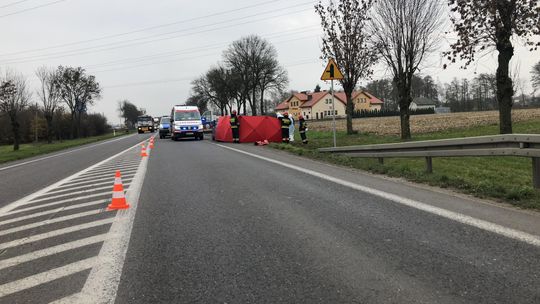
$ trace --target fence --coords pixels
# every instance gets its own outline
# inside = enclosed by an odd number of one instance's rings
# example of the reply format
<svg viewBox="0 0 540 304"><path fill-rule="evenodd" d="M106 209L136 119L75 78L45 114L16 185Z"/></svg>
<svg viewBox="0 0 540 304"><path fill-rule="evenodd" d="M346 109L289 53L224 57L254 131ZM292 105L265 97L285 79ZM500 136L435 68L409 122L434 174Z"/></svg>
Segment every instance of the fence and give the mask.
<svg viewBox="0 0 540 304"><path fill-rule="evenodd" d="M354 157L377 158L381 164L384 162L384 158L400 157L425 157L426 161L426 172L431 174L433 170L432 161L432 157L455 157L478 156L509 156L530 157L532 160L533 184L535 188L540 189L540 135L518 134L510 134L506 135L485 136L439 140L370 145L338 147L334 148L320 148L319 152L339 153Z"/></svg>

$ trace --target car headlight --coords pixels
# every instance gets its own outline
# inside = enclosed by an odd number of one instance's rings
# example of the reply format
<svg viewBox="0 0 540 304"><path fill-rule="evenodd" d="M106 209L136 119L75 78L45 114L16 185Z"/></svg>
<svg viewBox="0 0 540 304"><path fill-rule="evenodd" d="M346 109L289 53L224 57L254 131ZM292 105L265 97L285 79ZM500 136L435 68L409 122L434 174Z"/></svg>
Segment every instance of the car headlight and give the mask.
<svg viewBox="0 0 540 304"><path fill-rule="evenodd" d="M180 130L182 128L179 126L175 126L176 131L177 130Z"/></svg>
<svg viewBox="0 0 540 304"><path fill-rule="evenodd" d="M201 129L203 129L203 125L201 123L198 127L199 131Z"/></svg>
<svg viewBox="0 0 540 304"><path fill-rule="evenodd" d="M162 124L159 124L159 128L162 129L164 128Z"/></svg>

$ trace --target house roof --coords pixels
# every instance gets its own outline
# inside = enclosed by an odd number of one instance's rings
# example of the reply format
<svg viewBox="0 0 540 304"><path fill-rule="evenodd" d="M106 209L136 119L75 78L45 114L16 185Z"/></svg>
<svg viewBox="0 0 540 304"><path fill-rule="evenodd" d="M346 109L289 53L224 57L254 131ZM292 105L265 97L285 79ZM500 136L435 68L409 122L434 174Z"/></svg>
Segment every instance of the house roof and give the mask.
<svg viewBox="0 0 540 304"><path fill-rule="evenodd" d="M299 106L302 108L312 107L325 97L330 94L330 91L323 91L311 93L294 93L289 97L275 107L275 110L289 110L289 103L292 98L295 97L303 103ZM371 104L383 104L384 102L369 93L365 91L354 91L352 95L353 100L355 98L360 94L363 93L369 98ZM335 92L334 96L338 100L344 104L346 104L346 94L343 92Z"/></svg>
<svg viewBox="0 0 540 304"><path fill-rule="evenodd" d="M436 102L432 100L425 97L417 97L413 99L413 102L417 105L436 105Z"/></svg>

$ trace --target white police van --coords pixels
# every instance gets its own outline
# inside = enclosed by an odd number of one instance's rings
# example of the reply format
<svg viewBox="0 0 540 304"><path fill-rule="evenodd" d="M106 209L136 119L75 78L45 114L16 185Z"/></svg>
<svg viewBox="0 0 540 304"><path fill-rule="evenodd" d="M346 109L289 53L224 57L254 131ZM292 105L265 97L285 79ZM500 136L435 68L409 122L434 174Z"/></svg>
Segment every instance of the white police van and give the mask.
<svg viewBox="0 0 540 304"><path fill-rule="evenodd" d="M202 140L204 139L203 126L200 113L198 107L194 106L176 105L171 109L170 128L170 134L172 140L177 140L180 138L191 137Z"/></svg>

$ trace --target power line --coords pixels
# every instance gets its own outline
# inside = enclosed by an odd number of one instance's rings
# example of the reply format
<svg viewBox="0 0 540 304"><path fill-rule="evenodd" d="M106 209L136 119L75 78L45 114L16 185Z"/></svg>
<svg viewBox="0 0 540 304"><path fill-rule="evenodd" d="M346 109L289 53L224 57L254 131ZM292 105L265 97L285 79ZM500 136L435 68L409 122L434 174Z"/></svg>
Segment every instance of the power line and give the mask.
<svg viewBox="0 0 540 304"><path fill-rule="evenodd" d="M29 1L33 1L31 0L22 0L14 2L4 5L0 6L0 9L8 7L22 3Z"/></svg>
<svg viewBox="0 0 540 304"><path fill-rule="evenodd" d="M216 16L223 15L247 9L266 5L270 3L279 2L284 0L273 0L260 3L229 10L215 13L203 16L192 18L169 23L161 24L144 28L116 34L108 35L100 37L89 39L76 41L42 48L32 49L15 52L8 53L4 53L0 54L0 56L5 56L21 54L30 53L46 50L86 43L109 39L112 38L124 36L132 34L170 26L198 20ZM22 0L27 1L29 0Z"/></svg>
<svg viewBox="0 0 540 304"><path fill-rule="evenodd" d="M18 14L33 10L35 10L44 7L53 5L58 3L68 1L66 0L58 0L56 1L55 1L40 5L17 11L10 13L2 15L0 15L0 19L1 18Z"/></svg>
<svg viewBox="0 0 540 304"><path fill-rule="evenodd" d="M221 42L217 43L179 50L160 53L133 58L123 59L105 62L91 65L87 65L86 68L91 68L107 66L112 66L120 64L134 63L149 60L167 57L172 57L185 54L212 49L221 48L225 47L231 43L229 42ZM283 31L266 34L261 36L268 39L272 38L276 38L298 34L318 30L318 27L309 26L311 27L304 27L296 29L292 31Z"/></svg>
<svg viewBox="0 0 540 304"><path fill-rule="evenodd" d="M135 41L177 33L187 31L185 30L181 30L145 37L138 38L119 42L112 43L81 49L60 52L44 55L40 55L17 58L9 60L4 60L1 64L15 64L39 61L66 57L106 51L116 49L128 47L136 45L152 43L154 42L173 39L223 29L256 22L264 21L290 15L296 14L310 10L311 9L305 9L269 17L263 20L258 19L214 28L168 37L137 42ZM198 28L225 23L240 19L246 19L251 17L264 15L272 12L265 12L243 17L198 27ZM114 46L116 44L125 43L126 42L135 42L121 45ZM98 49L103 46L105 48ZM289 7L280 10L288 9ZM107 47L109 45L113 45L113 46Z"/></svg>

